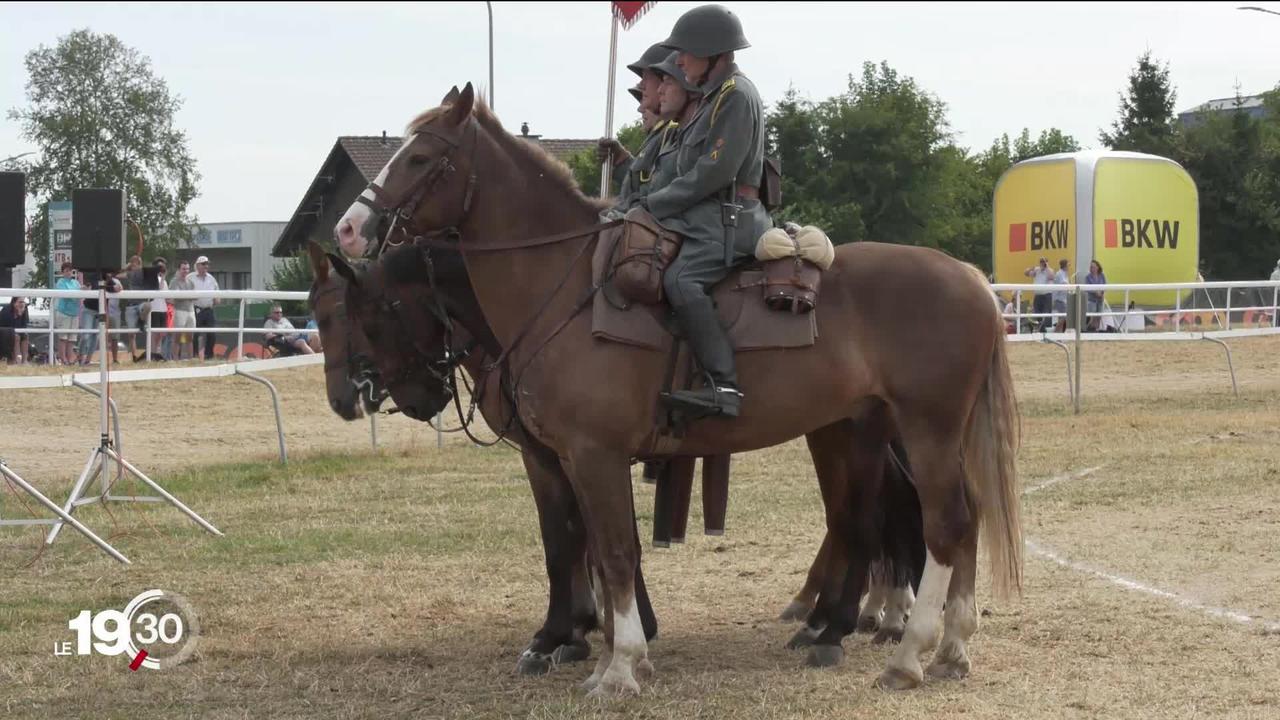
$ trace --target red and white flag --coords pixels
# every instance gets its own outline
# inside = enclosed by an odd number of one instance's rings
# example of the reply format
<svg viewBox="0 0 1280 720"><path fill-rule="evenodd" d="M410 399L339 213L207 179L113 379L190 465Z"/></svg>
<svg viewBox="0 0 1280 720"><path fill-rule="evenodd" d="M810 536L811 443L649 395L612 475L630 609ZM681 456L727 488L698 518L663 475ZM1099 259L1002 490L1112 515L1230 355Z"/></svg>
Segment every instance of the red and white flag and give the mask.
<svg viewBox="0 0 1280 720"><path fill-rule="evenodd" d="M656 1L637 0L639 1L629 1L613 0L612 5L613 13L619 20L624 29L630 29L640 17L654 5Z"/></svg>

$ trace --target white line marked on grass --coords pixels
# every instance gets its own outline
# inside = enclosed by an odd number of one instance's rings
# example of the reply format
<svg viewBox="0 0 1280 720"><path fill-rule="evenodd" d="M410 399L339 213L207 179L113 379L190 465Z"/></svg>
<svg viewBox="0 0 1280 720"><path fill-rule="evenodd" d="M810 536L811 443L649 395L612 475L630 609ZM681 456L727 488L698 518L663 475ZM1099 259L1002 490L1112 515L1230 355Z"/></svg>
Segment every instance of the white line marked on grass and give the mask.
<svg viewBox="0 0 1280 720"><path fill-rule="evenodd" d="M1280 633L1280 624L1239 611L1204 604L1173 592L1149 586L1141 582L1103 571L1065 558L1028 537L1024 545L1034 554L1065 568L1102 579L1129 590L1143 593L1171 601L1184 608L1195 610L1216 618L1228 620L1239 624L1259 626L1266 635ZM1024 489L1023 496L1065 481L1084 478L1105 466L1097 466L1055 476L1039 484Z"/></svg>
<svg viewBox="0 0 1280 720"><path fill-rule="evenodd" d="M1079 479L1089 476L1103 468L1105 466L1097 466L1070 473L1066 473L1054 476L1043 482L1036 485L1025 488L1022 493L1024 496L1065 481Z"/></svg>
<svg viewBox="0 0 1280 720"><path fill-rule="evenodd" d="M1280 623L1270 622L1263 618L1255 617L1243 612L1204 604L1169 591L1149 586L1137 581L1090 567L1067 559L1040 545L1033 538L1026 538L1025 543L1028 550L1065 568L1106 580L1126 589L1143 593L1169 600L1182 607L1198 611L1217 618L1229 620L1240 624L1257 626L1267 633L1280 633Z"/></svg>

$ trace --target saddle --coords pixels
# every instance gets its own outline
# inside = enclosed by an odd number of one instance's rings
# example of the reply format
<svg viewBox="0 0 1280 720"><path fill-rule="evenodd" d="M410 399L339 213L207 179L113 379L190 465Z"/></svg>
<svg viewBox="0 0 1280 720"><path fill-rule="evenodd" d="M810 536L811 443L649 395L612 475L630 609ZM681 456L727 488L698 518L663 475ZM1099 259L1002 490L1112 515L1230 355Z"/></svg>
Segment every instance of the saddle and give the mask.
<svg viewBox="0 0 1280 720"><path fill-rule="evenodd" d="M666 323L670 311L662 296L661 273L677 255L682 239L661 227L646 210L634 208L620 226L602 232L592 260L593 284L602 290L595 296L592 311L592 336L659 352L671 352L674 338ZM798 255L754 262L735 269L710 291L720 319L736 351L811 347L817 339L816 307L821 269Z"/></svg>

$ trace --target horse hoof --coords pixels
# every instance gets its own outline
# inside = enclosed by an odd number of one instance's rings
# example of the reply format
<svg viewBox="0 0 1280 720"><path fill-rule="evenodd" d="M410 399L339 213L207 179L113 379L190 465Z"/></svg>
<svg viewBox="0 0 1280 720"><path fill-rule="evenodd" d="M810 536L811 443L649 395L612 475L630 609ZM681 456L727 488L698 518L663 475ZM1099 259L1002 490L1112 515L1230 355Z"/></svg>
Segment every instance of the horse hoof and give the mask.
<svg viewBox="0 0 1280 720"><path fill-rule="evenodd" d="M620 697L628 695L637 695L641 692L638 683L632 678L606 673L599 683L588 691L587 696L598 699Z"/></svg>
<svg viewBox="0 0 1280 720"><path fill-rule="evenodd" d="M793 600L782 612L778 619L782 621L804 621L812 611L813 606L802 602Z"/></svg>
<svg viewBox="0 0 1280 720"><path fill-rule="evenodd" d="M793 650L812 646L818 636L822 632L822 628L817 629L811 628L806 625L799 629L786 644L786 649Z"/></svg>
<svg viewBox="0 0 1280 720"><path fill-rule="evenodd" d="M970 662L966 656L955 660L940 662L936 660L928 666L925 672L930 677L943 680L960 680L966 678L970 671Z"/></svg>
<svg viewBox="0 0 1280 720"><path fill-rule="evenodd" d="M915 689L923 683L923 677L916 677L906 671L893 667L889 667L876 679L874 686L880 689L894 691Z"/></svg>
<svg viewBox="0 0 1280 720"><path fill-rule="evenodd" d="M887 643L897 644L901 642L904 634L905 628L882 628L877 631L872 640L872 644L881 645Z"/></svg>
<svg viewBox="0 0 1280 720"><path fill-rule="evenodd" d="M656 671L653 664L648 658L644 658L637 663L635 673L638 680L646 680L650 679L655 675Z"/></svg>
<svg viewBox="0 0 1280 720"><path fill-rule="evenodd" d="M868 615L857 618L856 632L864 634L876 633L880 626L880 619L874 615Z"/></svg>
<svg viewBox="0 0 1280 720"><path fill-rule="evenodd" d="M834 667L839 665L843 661L844 653L841 645L813 645L809 650L805 663L807 667L818 668Z"/></svg>
<svg viewBox="0 0 1280 720"><path fill-rule="evenodd" d="M538 676L550 673L556 663L552 654L536 653L527 649L519 657L516 668L518 674L526 676Z"/></svg>
<svg viewBox="0 0 1280 720"><path fill-rule="evenodd" d="M565 664L579 662L589 659L591 651L590 645L584 640L577 640L560 646L552 653L551 658L554 664Z"/></svg>

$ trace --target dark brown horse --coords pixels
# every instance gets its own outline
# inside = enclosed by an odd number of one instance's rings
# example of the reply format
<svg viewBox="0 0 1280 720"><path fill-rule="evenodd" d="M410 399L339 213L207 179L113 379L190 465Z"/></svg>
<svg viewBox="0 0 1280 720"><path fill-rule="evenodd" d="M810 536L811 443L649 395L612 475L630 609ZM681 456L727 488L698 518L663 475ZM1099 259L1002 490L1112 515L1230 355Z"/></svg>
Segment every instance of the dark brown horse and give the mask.
<svg viewBox="0 0 1280 720"><path fill-rule="evenodd" d="M838 248L834 265L824 274L818 344L805 350L759 351L741 355L738 370L746 394L739 419L695 423L684 439L680 454L710 455L766 448L803 435L808 436L825 492L843 489L845 497L825 497L834 561L847 564L873 524L858 514L877 495L888 440L899 435L911 455L928 554L919 596L902 641L879 681L884 687L913 687L924 679L919 656L933 647L945 601L944 634L928 672L939 677L963 677L971 668L966 646L978 623L974 596L979 529L984 530L997 594L1020 588L1022 545L1015 471L1016 411L999 315L981 272L934 250L860 242ZM579 312L593 287L587 262L600 206L580 194L566 170L538 149L506 133L468 86L455 99L415 119L409 139L380 175L378 203L396 213L405 232L435 243L457 242L480 309L502 351L500 361L508 396L516 400L521 425L560 458L586 523L588 541L604 583L606 648L587 684L596 693L638 690L635 673L650 668L634 585L639 556L631 503L629 461L644 454L657 417L656 397L665 377L660 355L592 338L589 315ZM346 252L360 251L356 225L346 216L335 230ZM848 596L866 577L849 566L844 585L823 589L833 597ZM852 476L866 480L859 489L844 481Z"/></svg>
<svg viewBox="0 0 1280 720"><path fill-rule="evenodd" d="M423 357L412 344L397 344L395 340L409 337L403 332L375 336L384 342L391 338L391 348L376 353L365 333L359 329L354 314L347 311L346 281L341 274L331 272L331 264L318 244L308 244L314 279L308 298L326 349L326 389L332 409L346 419L355 419L367 387L379 392L386 376L395 380L388 391L408 416L426 421L447 404L453 389L436 368L447 361L445 357ZM530 675L548 673L555 665L585 660L591 655L586 635L598 627L597 612L588 574L583 529L575 501L557 458L534 440L526 439L517 427L507 436L520 447L538 513L550 590L545 622L517 659L517 672ZM378 307L386 307L385 319L391 323L426 323L430 311L414 298L390 297ZM480 413L496 428L506 424L510 416L498 389L477 387ZM644 588L643 575L637 575L640 609L647 639L656 636L657 624ZM486 357L484 343L477 343L462 365L475 374ZM463 346L472 346L464 329L459 339ZM365 401L365 411L377 410L374 401ZM369 322L376 334L383 325Z"/></svg>
<svg viewBox="0 0 1280 720"><path fill-rule="evenodd" d="M313 273L313 281L309 291L308 304L317 323L324 353L324 370L327 399L332 410L343 419L349 421L359 419L366 412L376 412L384 394L380 378L372 364L369 342L363 334L351 332L347 316L345 295L346 282L340 275L330 272L330 265L321 248L313 243L308 244Z"/></svg>

